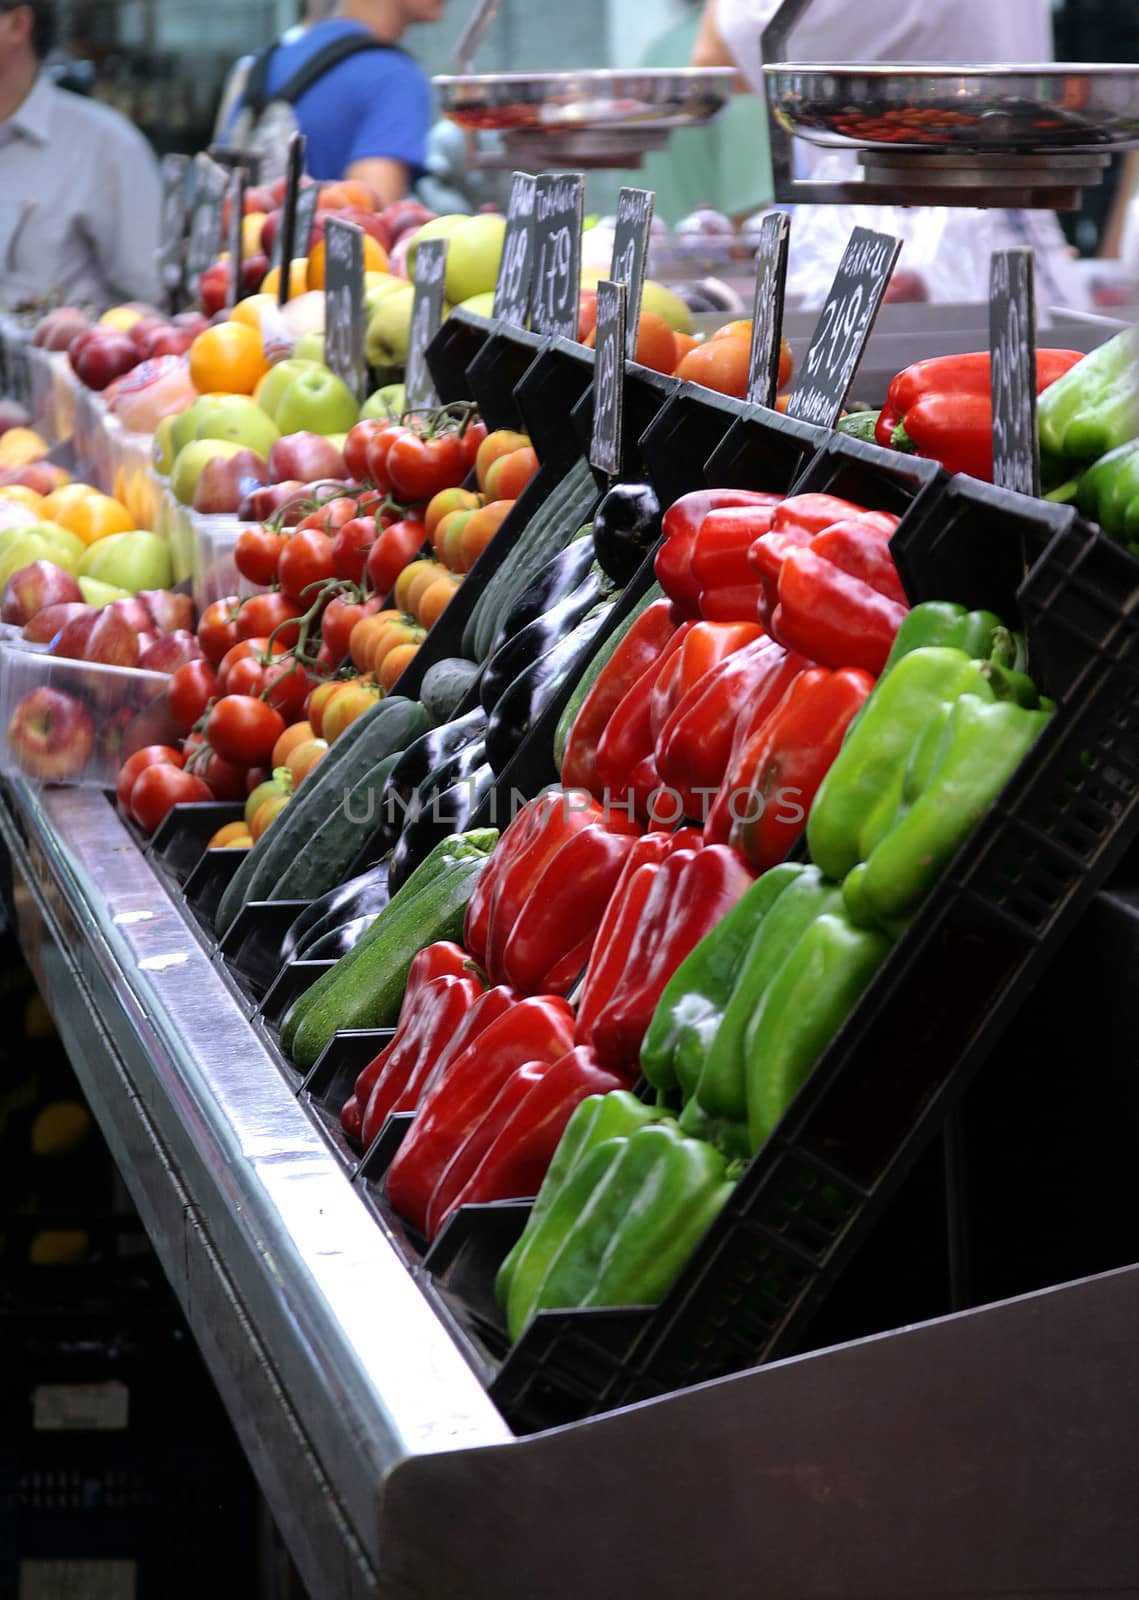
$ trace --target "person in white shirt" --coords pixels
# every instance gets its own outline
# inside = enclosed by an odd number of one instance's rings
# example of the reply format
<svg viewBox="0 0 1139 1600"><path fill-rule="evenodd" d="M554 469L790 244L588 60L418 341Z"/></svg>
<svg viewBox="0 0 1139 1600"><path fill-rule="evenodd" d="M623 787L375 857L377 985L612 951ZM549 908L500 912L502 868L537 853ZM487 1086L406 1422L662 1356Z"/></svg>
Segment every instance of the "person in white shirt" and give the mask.
<svg viewBox="0 0 1139 1600"><path fill-rule="evenodd" d="M156 301L159 291L156 255L160 224L161 186L156 160L144 137L116 111L56 87L42 66L56 39L55 12L50 0L0 0L0 305L11 306L55 293L69 303L101 309L130 300Z"/></svg>

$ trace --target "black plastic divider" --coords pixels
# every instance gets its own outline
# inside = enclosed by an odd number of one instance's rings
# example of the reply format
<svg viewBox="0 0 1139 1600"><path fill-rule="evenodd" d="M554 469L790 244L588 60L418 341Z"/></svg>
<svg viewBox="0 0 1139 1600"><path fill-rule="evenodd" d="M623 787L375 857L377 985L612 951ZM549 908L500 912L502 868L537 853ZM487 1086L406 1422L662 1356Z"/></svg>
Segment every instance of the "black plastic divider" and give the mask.
<svg viewBox="0 0 1139 1600"><path fill-rule="evenodd" d="M336 1033L300 1086L299 1095L310 1107L328 1141L345 1165L354 1173L362 1153L350 1143L341 1127L340 1114L342 1107L352 1095L359 1073L393 1040L395 1029L377 1030L345 1030Z"/></svg>
<svg viewBox="0 0 1139 1600"><path fill-rule="evenodd" d="M383 1192L383 1180L414 1120L413 1113L394 1113L388 1117L383 1127L361 1160L355 1174L354 1181L368 1208L382 1227L396 1239L409 1265L417 1267L426 1251L426 1240L389 1206Z"/></svg>
<svg viewBox="0 0 1139 1600"><path fill-rule="evenodd" d="M293 1003L314 984L319 977L337 964L331 960L301 960L290 963L283 968L265 995L257 1013L260 1021L274 1033L278 1032L286 1014Z"/></svg>
<svg viewBox="0 0 1139 1600"><path fill-rule="evenodd" d="M823 448L834 436L831 432L772 410L736 401L738 413L706 461L704 482L713 487L756 489L772 493L789 493ZM677 426L687 422L691 412L687 406L681 413ZM661 450L667 449L667 441L661 440ZM699 389L689 384L688 390Z"/></svg>
<svg viewBox="0 0 1139 1600"><path fill-rule="evenodd" d="M626 482L642 482L647 474L641 449L641 441L681 386L678 379L628 361L625 366L623 431L626 442L621 477ZM572 422L583 454L588 455L591 446L594 410L594 387L592 382L572 409ZM608 488L608 475L594 469L599 487Z"/></svg>
<svg viewBox="0 0 1139 1600"><path fill-rule="evenodd" d="M289 928L309 902L298 900L246 902L217 947L234 977L254 999L260 999L272 987L279 973L278 954L283 939ZM219 892L213 911L221 901Z"/></svg>
<svg viewBox="0 0 1139 1600"><path fill-rule="evenodd" d="M769 414L743 401L691 383L681 383L639 439L639 454L661 504L667 507L687 493L707 485L706 464L739 418L756 416L759 421ZM779 437L788 441L787 460L784 476L788 484L800 473L804 451L792 448L795 439L781 432Z"/></svg>
<svg viewBox="0 0 1139 1600"><path fill-rule="evenodd" d="M949 480L947 474L937 462L891 450L838 433L833 432L793 484L793 494L824 493L904 517L911 525L939 500ZM932 598L920 566L914 577L925 598ZM1015 596L1010 596L1009 614L1015 610ZM946 598L946 591L939 591L936 598Z"/></svg>
<svg viewBox="0 0 1139 1600"><path fill-rule="evenodd" d="M478 403L481 416L491 431L501 428L520 429L521 417L515 398L515 389L545 342L540 336L499 323L492 325L484 342L467 369L466 377L471 397Z"/></svg>
<svg viewBox="0 0 1139 1600"><path fill-rule="evenodd" d="M148 851L153 861L180 883L186 879L205 851L208 840L220 828L243 818L244 808L240 802L217 802L212 801L176 805L169 812L151 838Z"/></svg>
<svg viewBox="0 0 1139 1600"><path fill-rule="evenodd" d="M187 907L199 922L208 937L213 938L214 919L224 893L237 872L246 853L240 849L213 848L205 850L185 880L182 892Z"/></svg>
<svg viewBox="0 0 1139 1600"><path fill-rule="evenodd" d="M540 459L555 465L564 473L586 453L572 422L572 411L593 381L594 352L575 342L560 337L544 341L533 363L519 377L513 390L519 418ZM503 340L521 337L515 329L503 334Z"/></svg>
<svg viewBox="0 0 1139 1600"><path fill-rule="evenodd" d="M484 1381L493 1381L494 1367L505 1358L510 1347L494 1295L494 1268L488 1269L488 1262L501 1263L522 1235L530 1212L531 1200L511 1200L463 1206L453 1213L425 1255L422 1265L435 1305L443 1307L470 1361L474 1354L476 1368L484 1368Z"/></svg>
<svg viewBox="0 0 1139 1600"><path fill-rule="evenodd" d="M444 320L426 352L426 361L437 394L443 405L473 399L468 370L483 348L492 330L492 322L459 307Z"/></svg>

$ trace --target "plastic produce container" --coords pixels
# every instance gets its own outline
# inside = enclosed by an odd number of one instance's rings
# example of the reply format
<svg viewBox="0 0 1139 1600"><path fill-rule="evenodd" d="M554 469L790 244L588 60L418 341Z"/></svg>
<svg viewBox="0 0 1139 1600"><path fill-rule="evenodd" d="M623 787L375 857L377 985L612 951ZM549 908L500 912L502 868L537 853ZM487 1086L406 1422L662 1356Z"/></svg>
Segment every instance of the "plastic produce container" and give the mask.
<svg viewBox="0 0 1139 1600"><path fill-rule="evenodd" d="M154 742L168 742L169 729L165 700L167 674L61 658L9 644L0 644L0 773L60 784L113 788L121 764L132 752Z"/></svg>

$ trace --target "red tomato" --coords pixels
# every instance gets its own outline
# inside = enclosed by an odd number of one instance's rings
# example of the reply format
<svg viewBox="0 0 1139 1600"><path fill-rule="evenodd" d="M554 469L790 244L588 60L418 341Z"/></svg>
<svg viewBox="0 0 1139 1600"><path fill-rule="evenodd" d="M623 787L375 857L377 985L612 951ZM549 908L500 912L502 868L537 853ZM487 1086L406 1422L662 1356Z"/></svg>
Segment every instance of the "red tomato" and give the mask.
<svg viewBox="0 0 1139 1600"><path fill-rule="evenodd" d="M168 764L178 768L183 766L184 758L181 752L169 746L156 745L143 748L129 757L120 770L116 783L116 793L119 804L124 811L129 811L130 796L137 777L146 768L153 765Z"/></svg>
<svg viewBox="0 0 1139 1600"><path fill-rule="evenodd" d="M207 738L214 751L225 760L243 768L267 763L271 757L273 747L286 725L281 713L262 700L246 695L226 695L214 707L210 714L206 730Z"/></svg>
<svg viewBox="0 0 1139 1600"><path fill-rule="evenodd" d="M417 554L424 542L424 526L420 521L403 520L384 530L372 547L367 559L365 573L377 596L386 596L391 590L400 572Z"/></svg>
<svg viewBox="0 0 1139 1600"><path fill-rule="evenodd" d="M240 662L250 660L260 669L265 663L264 658L270 654L276 656L284 653L284 647L276 643L270 653L267 639L262 636L239 641L228 651L218 666L218 688L222 694L229 693L230 676Z"/></svg>
<svg viewBox="0 0 1139 1600"><path fill-rule="evenodd" d="M321 625L322 636L333 657L338 661L348 655L349 637L355 624L365 616L374 614L381 608L382 602L380 596L374 596L365 602L354 602L344 596L337 596L329 604L322 616Z"/></svg>
<svg viewBox="0 0 1139 1600"><path fill-rule="evenodd" d="M327 534L314 530L298 530L290 538L280 558L278 569L281 588L285 595L298 602L312 603L316 587L334 576L332 541Z"/></svg>
<svg viewBox="0 0 1139 1600"><path fill-rule="evenodd" d="M299 607L279 590L251 596L242 605L238 620L238 627L242 638L246 640L261 638L268 639L277 628L282 627L273 642L275 647L286 650L296 644L299 638L299 626L280 626L303 614Z"/></svg>
<svg viewBox="0 0 1139 1600"><path fill-rule="evenodd" d="M322 681L336 671L339 665L340 658L334 656L327 643L323 642L312 664L310 678L315 682Z"/></svg>
<svg viewBox="0 0 1139 1600"><path fill-rule="evenodd" d="M486 424L480 420L475 420L468 425L461 436L466 464L468 471L475 466L478 450L482 442L487 436L488 430Z"/></svg>
<svg viewBox="0 0 1139 1600"><path fill-rule="evenodd" d="M385 493L390 492L392 486L387 469L387 457L396 440L412 431L404 425L399 423L387 423L369 440L365 452L367 470L366 475L377 488Z"/></svg>
<svg viewBox="0 0 1139 1600"><path fill-rule="evenodd" d="M250 695L260 697L264 691L266 684L266 669L258 658L248 657L237 661L226 675L223 690L223 694Z"/></svg>
<svg viewBox="0 0 1139 1600"><path fill-rule="evenodd" d="M334 536L332 546L333 573L338 577L358 584L362 581L368 553L378 534L375 518L370 516L359 516L342 526Z"/></svg>
<svg viewBox="0 0 1139 1600"><path fill-rule="evenodd" d="M136 822L148 833L154 831L173 807L178 804L212 801L213 795L202 779L171 764L157 764L146 767L136 778L130 797L130 812Z"/></svg>
<svg viewBox="0 0 1139 1600"><path fill-rule="evenodd" d="M197 660L185 663L172 674L168 685L167 696L170 713L180 732L188 734L205 711L208 704L219 692L219 679L214 667L208 660Z"/></svg>
<svg viewBox="0 0 1139 1600"><path fill-rule="evenodd" d="M234 551L234 562L238 571L250 582L267 586L276 582L278 560L287 538L266 528L257 526L245 527L238 537Z"/></svg>
<svg viewBox="0 0 1139 1600"><path fill-rule="evenodd" d="M225 655L240 639L237 622L239 603L238 597L230 596L212 603L203 613L198 625L197 636L207 660L217 665Z"/></svg>
<svg viewBox="0 0 1139 1600"><path fill-rule="evenodd" d="M357 500L346 496L338 496L304 518L298 525L297 532L314 530L332 534L358 515Z"/></svg>
<svg viewBox="0 0 1139 1600"><path fill-rule="evenodd" d="M443 489L459 486L469 470L462 443L456 433L442 433L432 438L422 438L409 431L393 443L387 455L387 472L394 490L409 500L426 501Z"/></svg>
<svg viewBox="0 0 1139 1600"><path fill-rule="evenodd" d="M288 656L264 669L262 690L266 703L278 710L288 723L299 720L313 684L303 666Z"/></svg>
<svg viewBox="0 0 1139 1600"><path fill-rule="evenodd" d="M258 786L272 778L271 768L267 765L250 767L244 775L244 796L251 795Z"/></svg>
<svg viewBox="0 0 1139 1600"><path fill-rule="evenodd" d="M363 420L354 426L347 435L342 453L346 466L353 479L361 481L369 476L367 456L367 447L389 424L379 419L372 418Z"/></svg>
<svg viewBox="0 0 1139 1600"><path fill-rule="evenodd" d="M245 770L224 760L215 752L209 755L208 760L196 763L193 770L207 785L215 799L219 801L235 801L245 798Z"/></svg>

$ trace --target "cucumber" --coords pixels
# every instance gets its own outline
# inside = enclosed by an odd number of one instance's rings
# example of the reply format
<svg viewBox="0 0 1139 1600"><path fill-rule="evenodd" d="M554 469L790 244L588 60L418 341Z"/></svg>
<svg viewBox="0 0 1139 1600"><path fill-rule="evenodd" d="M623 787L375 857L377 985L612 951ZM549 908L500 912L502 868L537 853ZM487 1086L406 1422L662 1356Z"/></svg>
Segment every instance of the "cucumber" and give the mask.
<svg viewBox="0 0 1139 1600"><path fill-rule="evenodd" d="M446 840L437 847L390 902L352 950L293 1003L281 1027L281 1047L300 1067L311 1067L338 1030L393 1026L398 1018L410 965L419 951L434 942L460 938L469 897L498 837L497 830L483 830Z"/></svg>
<svg viewBox="0 0 1139 1600"><path fill-rule="evenodd" d="M346 791L350 791L379 761L403 748L427 729L427 714L419 703L396 695L380 700L349 725L272 826L247 853L221 901L214 925L219 936L227 931L247 901L264 897L275 887L288 865L300 854L324 820L334 812Z"/></svg>
<svg viewBox="0 0 1139 1600"><path fill-rule="evenodd" d="M359 853L365 841L376 833L382 822L382 800L388 777L401 758L403 751L395 751L372 768L340 802L294 859L287 865L266 900L315 900L337 886ZM382 847L376 853L385 853Z"/></svg>
<svg viewBox="0 0 1139 1600"><path fill-rule="evenodd" d="M633 608L591 656L572 694L563 711L555 730L553 748L555 766L560 772L570 731L583 704L604 668L634 623L648 607L664 597L661 587L654 581Z"/></svg>
<svg viewBox="0 0 1139 1600"><path fill-rule="evenodd" d="M444 724L452 719L479 674L479 669L476 664L463 658L452 657L437 662L427 669L420 688L420 699L435 724Z"/></svg>

